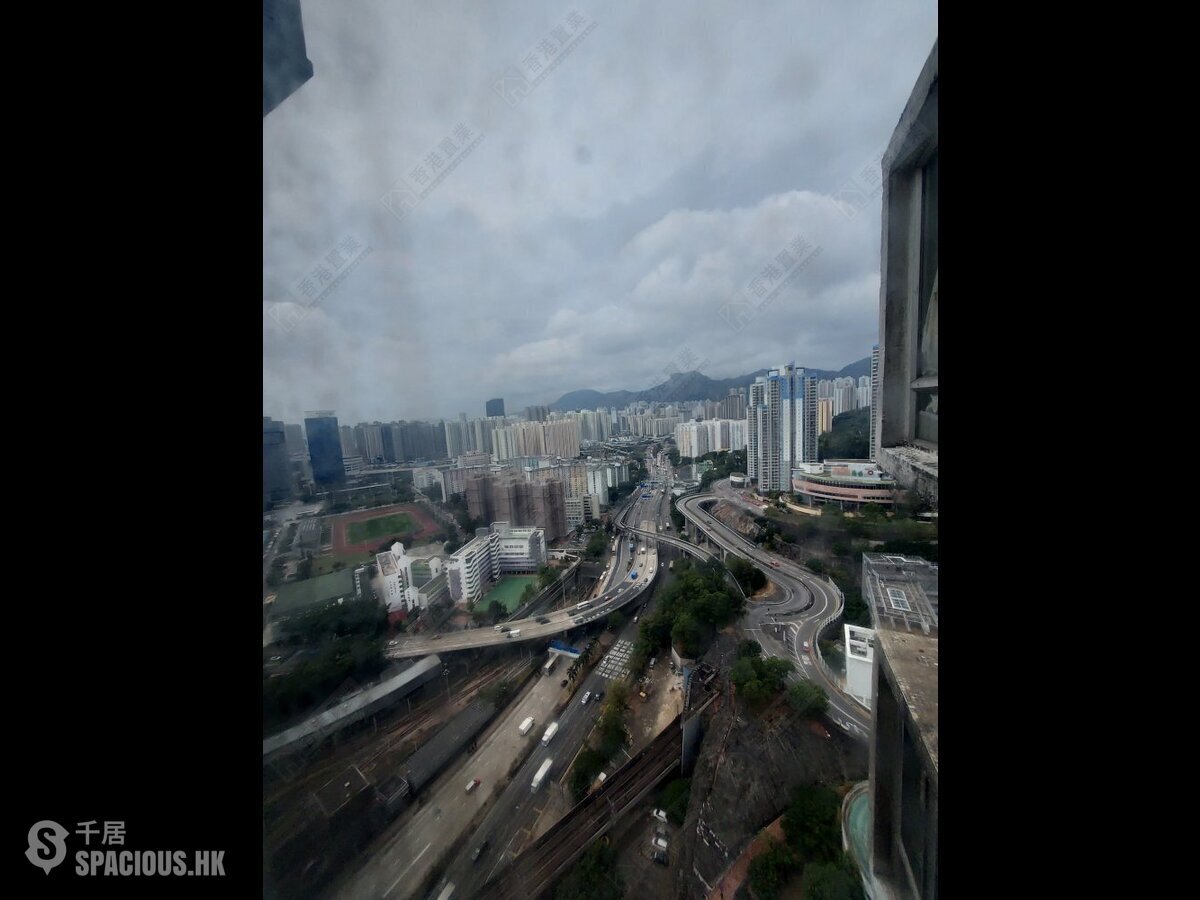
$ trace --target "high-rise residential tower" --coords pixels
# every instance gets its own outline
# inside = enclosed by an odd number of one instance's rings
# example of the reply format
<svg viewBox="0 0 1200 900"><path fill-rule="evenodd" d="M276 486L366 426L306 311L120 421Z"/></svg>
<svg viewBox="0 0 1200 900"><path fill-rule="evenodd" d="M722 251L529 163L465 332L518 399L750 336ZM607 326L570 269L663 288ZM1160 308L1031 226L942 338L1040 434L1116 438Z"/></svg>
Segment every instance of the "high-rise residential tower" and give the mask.
<svg viewBox="0 0 1200 900"><path fill-rule="evenodd" d="M504 402L503 398L488 399L485 404L485 413L487 417L505 417L505 411Z"/></svg>
<svg viewBox="0 0 1200 900"><path fill-rule="evenodd" d="M751 387L746 419L747 464L750 477L757 479L759 492L791 491L791 470L797 463L817 461L816 381L790 363L771 370L764 376L759 376Z"/></svg>

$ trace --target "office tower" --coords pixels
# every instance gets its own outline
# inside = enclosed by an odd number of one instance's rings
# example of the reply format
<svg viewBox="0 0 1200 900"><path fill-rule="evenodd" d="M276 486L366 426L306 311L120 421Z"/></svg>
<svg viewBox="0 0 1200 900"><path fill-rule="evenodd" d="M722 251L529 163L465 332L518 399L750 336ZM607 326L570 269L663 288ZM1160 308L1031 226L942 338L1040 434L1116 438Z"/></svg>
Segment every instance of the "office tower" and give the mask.
<svg viewBox="0 0 1200 900"><path fill-rule="evenodd" d="M879 408L874 459L903 485L936 506L938 470L938 271L939 253L938 55L936 43L894 131L882 163L883 200L878 389L872 391L873 404Z"/></svg>
<svg viewBox="0 0 1200 900"><path fill-rule="evenodd" d="M309 413L304 422L304 428L307 438L314 482L321 486L344 483L345 479L341 438L337 419L332 412L323 412Z"/></svg>
<svg viewBox="0 0 1200 900"><path fill-rule="evenodd" d="M791 469L800 462L817 462L816 383L792 363L769 370L767 375L758 377L750 389L746 429L748 474L757 480L759 492L790 491Z"/></svg>
<svg viewBox="0 0 1200 900"><path fill-rule="evenodd" d="M496 398L485 401L485 413L487 417L505 417L505 411L504 402L503 398Z"/></svg>
<svg viewBox="0 0 1200 900"><path fill-rule="evenodd" d="M263 416L263 487L264 505L291 499L291 485L290 468L286 445L286 435L284 423Z"/></svg>

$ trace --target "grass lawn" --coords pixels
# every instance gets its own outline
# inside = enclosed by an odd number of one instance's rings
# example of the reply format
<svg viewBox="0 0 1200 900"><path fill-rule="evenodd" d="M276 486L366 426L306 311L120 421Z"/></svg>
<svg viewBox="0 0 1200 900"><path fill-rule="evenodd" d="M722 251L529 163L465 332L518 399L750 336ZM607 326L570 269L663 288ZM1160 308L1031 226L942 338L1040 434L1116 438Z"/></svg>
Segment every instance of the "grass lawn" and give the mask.
<svg viewBox="0 0 1200 900"><path fill-rule="evenodd" d="M350 523L348 530L348 542L352 544L361 543L386 537L403 534L415 530L415 524L411 516L406 513L401 512L377 518Z"/></svg>
<svg viewBox="0 0 1200 900"><path fill-rule="evenodd" d="M475 609L486 608L494 600L500 602L505 608L506 612L511 613L520 605L520 599L526 585L531 584L536 588L537 576L508 575L501 578L492 590L487 593L477 605Z"/></svg>

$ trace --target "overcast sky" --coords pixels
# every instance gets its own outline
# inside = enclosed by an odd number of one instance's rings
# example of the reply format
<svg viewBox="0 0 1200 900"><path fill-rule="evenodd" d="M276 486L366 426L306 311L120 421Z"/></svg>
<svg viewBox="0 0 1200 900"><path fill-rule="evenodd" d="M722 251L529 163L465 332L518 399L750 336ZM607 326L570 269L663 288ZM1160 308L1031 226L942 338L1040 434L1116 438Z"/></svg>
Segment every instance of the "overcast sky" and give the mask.
<svg viewBox="0 0 1200 900"><path fill-rule="evenodd" d="M399 3L361 0L301 0L307 51L315 76L264 119L264 415L297 423L308 409L334 409L342 422L484 415L484 400L504 396L508 412L582 388L643 390L694 367L714 379L734 376L786 361L833 370L868 355L877 337L880 231L879 159L937 34L937 4L928 0L601 3L509 2Z"/></svg>

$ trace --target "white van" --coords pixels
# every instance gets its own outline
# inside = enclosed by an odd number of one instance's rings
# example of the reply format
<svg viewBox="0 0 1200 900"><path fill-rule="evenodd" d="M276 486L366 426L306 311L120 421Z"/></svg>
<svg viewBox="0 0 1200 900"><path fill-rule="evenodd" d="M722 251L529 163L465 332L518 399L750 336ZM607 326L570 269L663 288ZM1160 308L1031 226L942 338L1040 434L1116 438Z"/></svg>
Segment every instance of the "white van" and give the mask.
<svg viewBox="0 0 1200 900"><path fill-rule="evenodd" d="M532 728L534 724L534 717L527 717L521 724L519 728L519 734L523 736L527 734Z"/></svg>

